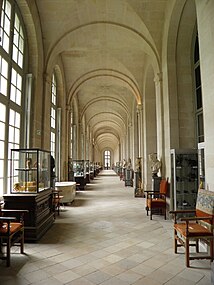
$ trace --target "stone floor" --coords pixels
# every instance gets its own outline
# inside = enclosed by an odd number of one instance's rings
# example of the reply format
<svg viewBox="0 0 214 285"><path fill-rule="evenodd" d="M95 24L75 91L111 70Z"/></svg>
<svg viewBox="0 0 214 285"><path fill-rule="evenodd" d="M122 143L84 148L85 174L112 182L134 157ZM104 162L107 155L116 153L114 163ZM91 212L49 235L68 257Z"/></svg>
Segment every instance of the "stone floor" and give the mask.
<svg viewBox="0 0 214 285"><path fill-rule="evenodd" d="M133 187L125 187L123 182L110 169L103 172L88 184L85 191L78 192L75 201L71 204L61 208L60 216L57 216L55 223L39 242L35 244L25 243L25 249L26 255L22 255L15 252L12 256L10 268L6 268L4 263L0 260L0 285L7 285L60 285L64 284L71 285L93 285L97 284L108 285L158 285L162 284L173 285L211 285L210 268L210 261L191 261L192 268L186 268L183 253L177 255L173 253L172 230L172 221L164 220L162 216L154 216L152 222L146 215L144 198L134 198L134 192Z"/></svg>

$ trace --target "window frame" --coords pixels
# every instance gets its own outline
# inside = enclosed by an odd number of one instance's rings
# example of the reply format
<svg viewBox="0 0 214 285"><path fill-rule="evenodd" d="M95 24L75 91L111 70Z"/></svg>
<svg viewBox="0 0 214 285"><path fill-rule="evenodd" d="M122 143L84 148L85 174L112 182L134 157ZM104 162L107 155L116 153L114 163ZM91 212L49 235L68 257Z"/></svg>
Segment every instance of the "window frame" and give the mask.
<svg viewBox="0 0 214 285"><path fill-rule="evenodd" d="M12 0L2 0L0 4L2 4L0 12L0 35L1 39L0 46L0 58L7 63L7 70L0 69L0 78L4 73L4 80L6 80L6 89L4 93L0 92L0 102L5 108L5 123L4 121L5 134L4 139L1 139L1 145L4 145L4 157L0 159L1 167L3 167L3 171L4 177L0 177L0 196L10 192L10 184L11 168L10 170L11 152L11 148L20 148L24 142L24 136L21 136L24 130L24 118L25 86L25 82L27 50L26 32L23 20L17 4ZM14 56L15 23L21 32L22 36L22 63L20 66L20 62L14 60ZM4 36L5 26L3 25L4 21L4 14L6 5L10 6L10 18L9 20L10 24L9 29L8 48L4 49ZM20 37L16 37L16 42L19 46ZM12 94L12 89L14 93Z"/></svg>

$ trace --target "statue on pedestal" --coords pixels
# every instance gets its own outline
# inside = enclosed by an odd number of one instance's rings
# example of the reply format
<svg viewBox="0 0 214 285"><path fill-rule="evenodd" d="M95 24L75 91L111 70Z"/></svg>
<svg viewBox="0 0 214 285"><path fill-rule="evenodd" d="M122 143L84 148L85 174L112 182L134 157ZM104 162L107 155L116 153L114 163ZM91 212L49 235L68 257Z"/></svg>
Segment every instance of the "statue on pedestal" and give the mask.
<svg viewBox="0 0 214 285"><path fill-rule="evenodd" d="M155 153L151 153L150 155L149 153L149 159L151 162L152 177L157 177L157 173L158 173L161 167L161 161L157 159L157 155Z"/></svg>
<svg viewBox="0 0 214 285"><path fill-rule="evenodd" d="M123 166L121 167L126 168L127 164L126 160L124 158L123 161Z"/></svg>
<svg viewBox="0 0 214 285"><path fill-rule="evenodd" d="M130 169L132 168L131 158L128 159L127 168Z"/></svg>

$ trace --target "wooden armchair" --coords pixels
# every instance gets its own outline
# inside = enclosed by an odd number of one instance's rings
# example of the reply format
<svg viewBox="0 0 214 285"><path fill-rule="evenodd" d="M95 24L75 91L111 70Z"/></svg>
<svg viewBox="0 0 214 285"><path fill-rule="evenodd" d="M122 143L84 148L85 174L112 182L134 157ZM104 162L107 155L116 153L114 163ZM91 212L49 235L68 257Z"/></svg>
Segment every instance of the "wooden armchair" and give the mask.
<svg viewBox="0 0 214 285"><path fill-rule="evenodd" d="M162 179L160 183L159 191L145 191L146 197L146 205L147 217L150 210L150 218L152 221L152 215L156 213L161 214L163 214L166 220L166 198L168 187L168 179Z"/></svg>
<svg viewBox="0 0 214 285"><path fill-rule="evenodd" d="M190 260L199 259L208 259L213 261L213 237L214 207L214 192L199 189L197 198L196 209L194 210L186 210L170 211L174 216L174 252L177 253L178 246L179 247L185 246L185 250L186 266L189 267L190 265ZM199 248L199 241L203 241L205 246L207 243L207 253L200 253ZM190 253L190 247L193 246L196 248L196 253ZM184 216L178 220L177 216L182 214ZM185 215L190 215L190 213L195 215L191 216L185 217Z"/></svg>
<svg viewBox="0 0 214 285"><path fill-rule="evenodd" d="M60 195L61 190L59 190L53 189L52 192L52 203L54 215L54 219L56 217L55 213L57 212L59 216L60 213L60 209L61 201L62 200L64 196Z"/></svg>
<svg viewBox="0 0 214 285"><path fill-rule="evenodd" d="M15 245L16 246L20 246L20 250L23 255L24 251L24 223L23 216L25 212L28 212L28 210L16 210L4 209L0 209L0 258L6 260L6 264L9 268L10 264L11 256L11 247ZM21 220L17 221L17 220L17 216L19 216Z"/></svg>

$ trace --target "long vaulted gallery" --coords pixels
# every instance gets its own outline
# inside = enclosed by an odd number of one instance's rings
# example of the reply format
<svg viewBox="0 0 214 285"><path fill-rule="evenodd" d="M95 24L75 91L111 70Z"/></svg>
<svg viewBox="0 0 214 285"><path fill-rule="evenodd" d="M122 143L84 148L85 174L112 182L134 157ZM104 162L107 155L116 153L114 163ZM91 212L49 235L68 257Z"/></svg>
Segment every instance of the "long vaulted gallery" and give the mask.
<svg viewBox="0 0 214 285"><path fill-rule="evenodd" d="M213 251L214 167L214 79L214 0L0 0L0 203L1 207L0 224L1 255L0 264L0 284L57 284L79 285L108 284L148 284L210 284L214 282ZM21 247L21 255L15 244L19 239ZM188 245L195 241L196 252ZM188 211L188 218L183 217Z"/></svg>

